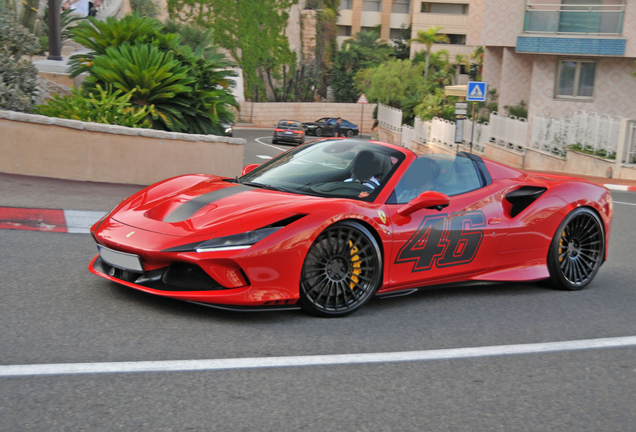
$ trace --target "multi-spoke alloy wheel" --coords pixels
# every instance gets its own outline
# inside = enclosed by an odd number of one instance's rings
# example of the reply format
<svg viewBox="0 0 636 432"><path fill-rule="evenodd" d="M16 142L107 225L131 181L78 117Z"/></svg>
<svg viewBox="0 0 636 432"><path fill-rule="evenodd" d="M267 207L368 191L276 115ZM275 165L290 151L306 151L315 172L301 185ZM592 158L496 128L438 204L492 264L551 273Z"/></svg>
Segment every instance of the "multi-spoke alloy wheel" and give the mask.
<svg viewBox="0 0 636 432"><path fill-rule="evenodd" d="M571 290L581 289L591 282L603 261L605 245L605 238L602 223L598 216L591 210L587 208L578 208L570 213L564 220L559 227L552 242L548 256L548 265L552 282L556 287Z"/></svg>
<svg viewBox="0 0 636 432"><path fill-rule="evenodd" d="M331 226L321 233L310 248L302 268L300 288L300 302L307 311L318 316L335 317L347 315L364 305L375 293L381 284L382 276L382 262L380 249L372 234L363 226L354 222L344 221Z"/></svg>

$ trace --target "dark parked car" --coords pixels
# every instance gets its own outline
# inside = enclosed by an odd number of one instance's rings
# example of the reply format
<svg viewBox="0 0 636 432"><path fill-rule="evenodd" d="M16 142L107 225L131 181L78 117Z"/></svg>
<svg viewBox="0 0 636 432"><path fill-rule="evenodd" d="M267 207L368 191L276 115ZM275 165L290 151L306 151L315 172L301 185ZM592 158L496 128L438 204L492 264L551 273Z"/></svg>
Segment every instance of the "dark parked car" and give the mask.
<svg viewBox="0 0 636 432"><path fill-rule="evenodd" d="M300 144L304 142L305 132L302 123L297 121L293 121L281 120L278 125L274 125L274 133L272 141L275 144L279 142L289 142L293 143Z"/></svg>
<svg viewBox="0 0 636 432"><path fill-rule="evenodd" d="M314 135L318 137L325 136L334 136L334 127L338 117L325 117L313 122L303 123L303 126L307 135ZM359 135L359 130L358 126L342 118L341 127L341 131L340 135L343 136L351 137Z"/></svg>
<svg viewBox="0 0 636 432"><path fill-rule="evenodd" d="M220 123L222 129L224 132L224 136L232 137L233 135L233 125L229 123L223 122Z"/></svg>

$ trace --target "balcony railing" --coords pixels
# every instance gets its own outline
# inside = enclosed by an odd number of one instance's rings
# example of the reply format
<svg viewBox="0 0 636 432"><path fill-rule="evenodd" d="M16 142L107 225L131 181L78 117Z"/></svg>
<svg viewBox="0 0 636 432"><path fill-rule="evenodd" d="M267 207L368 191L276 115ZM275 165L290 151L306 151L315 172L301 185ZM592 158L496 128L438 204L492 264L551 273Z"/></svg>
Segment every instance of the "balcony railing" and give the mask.
<svg viewBox="0 0 636 432"><path fill-rule="evenodd" d="M549 33L609 35L620 35L622 31L625 9L625 4L598 4L594 5L576 4L527 4L526 8L524 29L525 33Z"/></svg>

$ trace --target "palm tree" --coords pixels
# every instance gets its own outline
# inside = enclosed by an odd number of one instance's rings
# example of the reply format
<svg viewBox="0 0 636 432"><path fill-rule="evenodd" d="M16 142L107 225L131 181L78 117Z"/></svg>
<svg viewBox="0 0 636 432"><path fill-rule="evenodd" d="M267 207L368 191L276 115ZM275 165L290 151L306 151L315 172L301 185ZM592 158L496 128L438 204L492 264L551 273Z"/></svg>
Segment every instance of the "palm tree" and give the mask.
<svg viewBox="0 0 636 432"><path fill-rule="evenodd" d="M477 46L473 52L470 56L471 60L477 65L477 74L476 74L479 78L476 79L481 79L482 72L483 68L485 48L484 46Z"/></svg>
<svg viewBox="0 0 636 432"><path fill-rule="evenodd" d="M457 54L455 57L456 73L455 80L455 84L458 84L461 67L462 64L469 70L471 63L468 57L468 56L461 54Z"/></svg>
<svg viewBox="0 0 636 432"><path fill-rule="evenodd" d="M437 33L443 28L439 26L433 26L428 29L424 31L418 31L417 38L414 38L409 41L409 45L414 42L419 43L425 46L426 55L425 72L425 81L427 81L428 77L429 59L431 52L433 44L438 43L450 43L447 35Z"/></svg>

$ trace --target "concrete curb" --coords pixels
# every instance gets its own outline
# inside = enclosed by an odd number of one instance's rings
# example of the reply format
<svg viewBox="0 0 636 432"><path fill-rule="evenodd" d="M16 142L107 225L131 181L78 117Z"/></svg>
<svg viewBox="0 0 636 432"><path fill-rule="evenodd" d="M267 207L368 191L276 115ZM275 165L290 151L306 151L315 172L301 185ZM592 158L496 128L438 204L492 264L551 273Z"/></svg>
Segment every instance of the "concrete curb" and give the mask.
<svg viewBox="0 0 636 432"><path fill-rule="evenodd" d="M619 191L623 191L636 192L636 186L632 186L616 184L604 184L605 187L611 190Z"/></svg>
<svg viewBox="0 0 636 432"><path fill-rule="evenodd" d="M6 229L36 231L66 233L77 233L88 234L92 225L104 216L106 212L98 211L55 209L41 209L6 207L0 207L0 229Z"/></svg>

